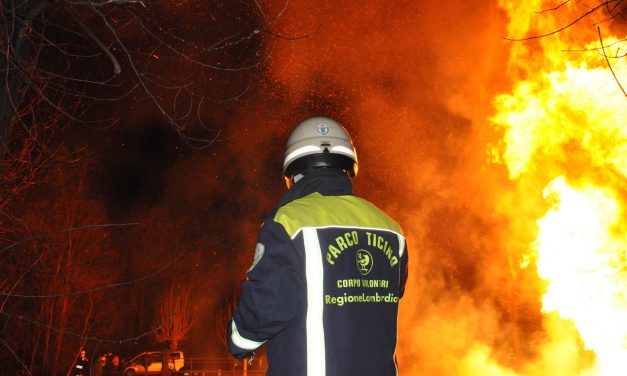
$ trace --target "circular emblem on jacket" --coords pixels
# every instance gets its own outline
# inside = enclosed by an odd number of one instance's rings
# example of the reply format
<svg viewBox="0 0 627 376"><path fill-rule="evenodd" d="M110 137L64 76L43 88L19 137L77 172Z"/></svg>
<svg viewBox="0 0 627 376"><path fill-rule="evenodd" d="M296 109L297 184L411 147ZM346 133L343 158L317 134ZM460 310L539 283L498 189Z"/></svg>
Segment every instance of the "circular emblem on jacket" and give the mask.
<svg viewBox="0 0 627 376"><path fill-rule="evenodd" d="M318 133L323 136L327 135L329 132L329 128L326 124L322 123L318 125Z"/></svg>
<svg viewBox="0 0 627 376"><path fill-rule="evenodd" d="M363 249L359 249L356 254L356 259L357 267L360 273L365 276L372 270L373 264L373 259L370 253Z"/></svg>

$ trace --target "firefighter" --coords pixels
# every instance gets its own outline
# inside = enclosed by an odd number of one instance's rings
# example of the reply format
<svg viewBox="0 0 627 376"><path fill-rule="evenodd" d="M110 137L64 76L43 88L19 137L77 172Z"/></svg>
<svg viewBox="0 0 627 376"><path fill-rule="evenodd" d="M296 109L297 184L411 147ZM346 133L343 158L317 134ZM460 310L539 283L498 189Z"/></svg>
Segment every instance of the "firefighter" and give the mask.
<svg viewBox="0 0 627 376"><path fill-rule="evenodd" d="M89 367L90 363L85 350L81 350L79 356L76 361L74 368L74 375L79 376L85 376L90 374L89 369Z"/></svg>
<svg viewBox="0 0 627 376"><path fill-rule="evenodd" d="M252 357L260 346L265 345L269 376L381 376L398 374L395 356L398 303L404 292L408 259L405 238L398 224L371 203L354 195L351 180L357 173L358 167L356 151L346 130L334 120L316 116L301 123L289 135L283 166L283 176L289 188L275 210L266 218L259 231L253 262L248 271L238 306L227 328L229 349L236 358Z"/></svg>

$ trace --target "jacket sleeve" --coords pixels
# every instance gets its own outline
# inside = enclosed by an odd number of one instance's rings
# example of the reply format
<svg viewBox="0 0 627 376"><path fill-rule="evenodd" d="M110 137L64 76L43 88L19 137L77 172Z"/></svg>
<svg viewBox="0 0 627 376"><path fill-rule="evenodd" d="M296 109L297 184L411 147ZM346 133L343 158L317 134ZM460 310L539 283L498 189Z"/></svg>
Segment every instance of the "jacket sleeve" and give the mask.
<svg viewBox="0 0 627 376"><path fill-rule="evenodd" d="M400 273L399 294L399 298L403 297L406 283L408 276L408 264L409 258L406 241L405 241L403 254L400 260Z"/></svg>
<svg viewBox="0 0 627 376"><path fill-rule="evenodd" d="M267 341L282 331L289 323L298 311L303 309L306 288L304 279L303 260L283 227L279 224L270 220L265 223L260 230L255 253L255 261L247 273L248 277L243 286L242 292L238 306L227 328L227 335L230 352L237 358L242 358L248 356Z"/></svg>

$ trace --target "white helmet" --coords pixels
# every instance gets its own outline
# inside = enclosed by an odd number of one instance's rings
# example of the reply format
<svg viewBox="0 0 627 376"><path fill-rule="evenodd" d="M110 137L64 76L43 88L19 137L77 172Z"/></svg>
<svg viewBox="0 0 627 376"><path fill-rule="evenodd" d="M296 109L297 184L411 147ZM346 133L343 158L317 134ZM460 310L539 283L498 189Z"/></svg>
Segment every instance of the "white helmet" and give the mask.
<svg viewBox="0 0 627 376"><path fill-rule="evenodd" d="M293 176L318 168L337 168L345 170L351 176L355 176L358 170L358 165L356 152L350 137L344 128L337 122L331 119L323 117L314 117L301 122L292 132L287 141L283 169L283 174L289 186Z"/></svg>

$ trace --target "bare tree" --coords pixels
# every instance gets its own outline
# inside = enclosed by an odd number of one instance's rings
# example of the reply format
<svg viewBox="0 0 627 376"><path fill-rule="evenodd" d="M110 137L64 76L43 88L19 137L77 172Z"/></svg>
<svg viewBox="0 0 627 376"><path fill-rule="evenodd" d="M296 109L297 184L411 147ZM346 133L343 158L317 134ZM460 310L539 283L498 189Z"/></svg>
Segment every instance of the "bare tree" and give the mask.
<svg viewBox="0 0 627 376"><path fill-rule="evenodd" d="M189 288L170 286L167 290L160 301L156 311L155 320L155 327L160 328L155 334L157 341L161 343L168 342L171 344L171 349L176 350L180 342L189 332L196 318L196 310L192 302L191 291Z"/></svg>
<svg viewBox="0 0 627 376"><path fill-rule="evenodd" d="M137 108L160 117L192 148L204 148L212 144L220 134L220 127L207 125L205 116L212 106L244 98L251 88L253 79L264 65L261 34L267 33L284 8L273 19L261 9L256 1L230 3L201 1L145 2L139 0L5 0L0 3L0 172L0 209L6 210L7 205L24 190L31 186L46 163L57 158L52 141L56 134L70 124L102 129L125 123Z"/></svg>
<svg viewBox="0 0 627 376"><path fill-rule="evenodd" d="M220 301L218 302L214 311L213 321L215 325L214 328L214 334L224 348L228 348L227 329L227 324L233 317L238 297L236 296L234 287L229 287Z"/></svg>
<svg viewBox="0 0 627 376"><path fill-rule="evenodd" d="M0 82L3 95L0 101L0 144L5 144L11 128L18 126L33 131L42 124L42 111L51 116L61 114L67 120L93 126L109 126L121 119L99 116L105 104L140 97L167 121L191 147L205 147L212 143L219 130L203 127L202 110L206 103L227 101L239 98L249 90L250 78L263 64L263 59L257 54L242 56L242 50L258 51L261 45L261 34L268 31L274 19L267 19L257 2L239 3L228 8L220 2L144 2L140 0L111 0L107 1L71 0L52 2L45 0L6 0L0 6L0 53ZM224 79L237 83L231 92L225 92L224 86L207 84L207 82ZM177 65L187 67L183 70L171 71ZM203 41L196 39L199 33L206 35Z"/></svg>
<svg viewBox="0 0 627 376"><path fill-rule="evenodd" d="M14 219L23 225L23 229L14 228L12 234L16 241L2 248L3 258L0 269L7 283L0 291L0 312L3 324L0 334L21 357L27 371L48 374L55 374L69 368L78 350L84 346L90 336L110 334L111 322L105 325L99 322L104 316L113 318L115 310L115 300L109 298L103 301L104 291L89 290L119 277L111 267L115 262L114 252L106 247L107 232L104 228L79 229L80 222L87 221L94 223L102 222L103 215L101 206L98 202L84 198L86 184L84 167L72 173L62 169L75 167L59 165L44 180L35 196L29 196L31 205L39 210L33 211L23 210ZM57 231L59 227L67 231Z"/></svg>
<svg viewBox="0 0 627 376"><path fill-rule="evenodd" d="M113 227L107 227L101 211L85 198L86 180L68 171L84 171L86 147L66 148L61 138L65 130L73 126L106 128L137 120L134 111L139 108L164 120L190 148L204 148L212 144L220 134L220 128L207 124L206 114L212 105L225 104L245 98L264 65L261 35L271 34L270 27L283 13L288 1L274 16L257 2L208 2L200 0L164 2L144 2L140 0L5 0L0 3L0 258L0 289L0 373L54 374L65 373L79 349L87 343L119 343L143 337L153 329L141 326L143 332L122 336L108 320L116 318L110 307L118 301L111 289L131 285L135 290L144 277L121 277L115 273L101 273L114 266L106 264L115 257L105 245ZM195 316L188 295L183 300L177 295L166 294L160 316L161 336L177 344L189 330ZM168 262L145 273L146 277L161 273L173 263ZM60 189L49 189L52 182Z"/></svg>

